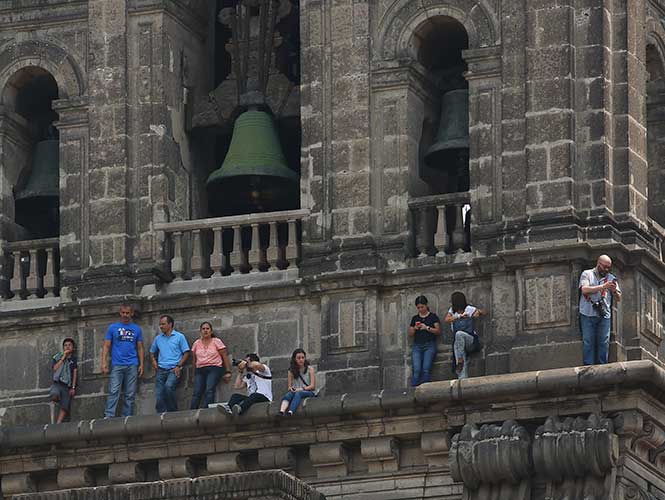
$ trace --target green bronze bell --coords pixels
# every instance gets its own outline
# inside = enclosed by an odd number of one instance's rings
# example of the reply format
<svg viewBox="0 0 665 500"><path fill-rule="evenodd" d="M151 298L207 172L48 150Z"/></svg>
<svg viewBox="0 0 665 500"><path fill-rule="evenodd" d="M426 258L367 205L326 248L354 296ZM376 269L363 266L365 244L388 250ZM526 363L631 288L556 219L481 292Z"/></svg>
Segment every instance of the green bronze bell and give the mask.
<svg viewBox="0 0 665 500"><path fill-rule="evenodd" d="M41 141L37 143L33 152L32 165L30 176L26 185L15 197L16 201L24 200L29 201L34 201L38 199L53 198L59 198L59 141L56 139L50 139Z"/></svg>
<svg viewBox="0 0 665 500"><path fill-rule="evenodd" d="M57 236L59 231L59 142L56 138L38 141L33 151L32 167L27 184L15 195L16 215L16 222L27 230L30 238L44 238Z"/></svg>
<svg viewBox="0 0 665 500"><path fill-rule="evenodd" d="M210 174L207 180L210 212L214 215L232 215L246 213L266 212L296 208L298 203L298 189L299 177L288 165L284 155L273 119L267 112L251 110L243 113L236 119L230 145L222 166Z"/></svg>
<svg viewBox="0 0 665 500"><path fill-rule="evenodd" d="M460 151L469 149L469 121L468 90L453 90L444 94L442 100L442 110L440 123L435 143L428 150L424 159L428 166L433 168L450 170L453 166Z"/></svg>

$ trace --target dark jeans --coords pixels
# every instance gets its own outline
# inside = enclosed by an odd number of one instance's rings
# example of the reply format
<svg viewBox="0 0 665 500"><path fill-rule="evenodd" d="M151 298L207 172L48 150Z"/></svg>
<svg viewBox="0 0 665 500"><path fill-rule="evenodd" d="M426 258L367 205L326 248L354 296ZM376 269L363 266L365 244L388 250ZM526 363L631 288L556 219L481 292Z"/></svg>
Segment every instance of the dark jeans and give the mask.
<svg viewBox="0 0 665 500"><path fill-rule="evenodd" d="M425 343L413 343L412 350L412 386L417 386L423 383L429 382L431 379L431 374L430 374L437 351L436 342L432 341Z"/></svg>
<svg viewBox="0 0 665 500"><path fill-rule="evenodd" d="M582 332L583 342L583 359L584 365L603 364L608 362L611 322L611 318L592 317L580 314L580 324Z"/></svg>
<svg viewBox="0 0 665 500"><path fill-rule="evenodd" d="M181 377L176 376L173 370L169 370L158 368L155 379L156 412L160 413L172 411L177 411L177 404L176 389Z"/></svg>
<svg viewBox="0 0 665 500"><path fill-rule="evenodd" d="M212 366L207 366L196 368L195 373L194 388L190 408L195 409L199 408L202 396L204 400L204 407L206 408L211 404L215 402L215 394L217 386L221 378L226 373L224 367Z"/></svg>
<svg viewBox="0 0 665 500"><path fill-rule="evenodd" d="M264 402L269 401L267 397L262 394L258 393L254 393L248 396L236 393L231 396L228 403L231 408L236 404L240 406L240 414L244 414L249 407L255 403Z"/></svg>

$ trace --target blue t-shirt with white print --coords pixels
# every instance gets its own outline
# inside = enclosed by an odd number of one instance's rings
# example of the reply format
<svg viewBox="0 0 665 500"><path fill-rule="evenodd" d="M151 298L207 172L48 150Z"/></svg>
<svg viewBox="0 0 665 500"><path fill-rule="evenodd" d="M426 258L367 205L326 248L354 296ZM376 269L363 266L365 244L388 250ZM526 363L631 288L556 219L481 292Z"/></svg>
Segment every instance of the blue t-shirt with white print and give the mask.
<svg viewBox="0 0 665 500"><path fill-rule="evenodd" d="M110 325L106 333L105 340L111 340L111 362L112 366L123 366L140 365L137 352L137 342L143 342L142 329L134 323L125 324L121 322L117 322Z"/></svg>

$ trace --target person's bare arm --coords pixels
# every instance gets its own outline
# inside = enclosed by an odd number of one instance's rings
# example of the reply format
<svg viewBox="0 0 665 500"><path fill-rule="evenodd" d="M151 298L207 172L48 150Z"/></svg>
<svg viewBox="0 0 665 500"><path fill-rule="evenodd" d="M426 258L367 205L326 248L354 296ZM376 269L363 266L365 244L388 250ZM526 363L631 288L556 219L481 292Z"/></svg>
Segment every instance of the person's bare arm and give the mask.
<svg viewBox="0 0 665 500"><path fill-rule="evenodd" d="M239 371L239 372L234 383L234 389L244 389L247 387L246 384L243 379L244 372L243 371Z"/></svg>
<svg viewBox="0 0 665 500"><path fill-rule="evenodd" d="M440 335L442 331L440 322L435 322L433 326L428 328L428 331L433 334L436 335Z"/></svg>
<svg viewBox="0 0 665 500"><path fill-rule="evenodd" d="M316 378L314 369L311 365L308 369L310 378L310 384L303 389L309 391L314 391L316 388Z"/></svg>
<svg viewBox="0 0 665 500"><path fill-rule="evenodd" d="M480 316L486 315L486 311L479 308L476 308L476 309L473 314L473 317L476 318Z"/></svg>
<svg viewBox="0 0 665 500"><path fill-rule="evenodd" d="M155 353L151 352L150 354L151 358L151 362L154 369L156 372L158 369L158 363L157 358Z"/></svg>
<svg viewBox="0 0 665 500"><path fill-rule="evenodd" d="M103 344L102 350L101 363L101 367L102 373L106 374L109 373L108 360L108 353L110 349L111 345L111 340L105 340Z"/></svg>
<svg viewBox="0 0 665 500"><path fill-rule="evenodd" d="M455 320L454 315L449 312L447 312L445 317L444 318L444 322L449 323L453 323Z"/></svg>
<svg viewBox="0 0 665 500"><path fill-rule="evenodd" d="M78 375L78 368L75 368L73 371L72 385L70 389L69 390L70 396L74 396L74 395L76 391Z"/></svg>
<svg viewBox="0 0 665 500"><path fill-rule="evenodd" d="M293 392L293 384L294 380L293 375L290 369L289 369L287 373L287 389L289 392Z"/></svg>
<svg viewBox="0 0 665 500"><path fill-rule="evenodd" d="M142 341L138 341L137 344L137 353L139 362L138 371L138 377L142 377L144 372L144 346Z"/></svg>
<svg viewBox="0 0 665 500"><path fill-rule="evenodd" d="M223 362L223 365L226 371L223 377L224 381L228 383L231 378L231 362L228 353L227 349L225 347L218 350Z"/></svg>
<svg viewBox="0 0 665 500"><path fill-rule="evenodd" d="M408 329L408 336L410 337L414 337L415 335L416 330L414 326L409 326Z"/></svg>

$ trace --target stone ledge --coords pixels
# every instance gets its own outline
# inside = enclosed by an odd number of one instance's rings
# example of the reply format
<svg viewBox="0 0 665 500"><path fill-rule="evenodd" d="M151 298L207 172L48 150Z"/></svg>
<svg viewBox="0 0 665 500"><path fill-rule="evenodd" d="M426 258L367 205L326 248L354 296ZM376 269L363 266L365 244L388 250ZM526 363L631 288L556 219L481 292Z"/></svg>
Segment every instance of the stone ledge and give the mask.
<svg viewBox="0 0 665 500"><path fill-rule="evenodd" d="M665 370L652 362L641 360L603 365L557 369L429 383L419 387L414 391L381 391L377 393L358 393L307 399L299 412L292 418L296 420L304 418L328 418L336 421L352 415L380 415L396 411L412 411L429 406L453 407L474 402L508 402L536 397L595 393L599 391L636 387L660 395L665 392ZM247 426L272 422L277 418L277 402L256 404L242 417L233 417L218 409L191 410L152 415L107 419L98 419L50 425L0 428L0 454L8 454L12 449L50 445L70 445L74 442L93 441L98 443L152 435L181 433L191 435L211 434L223 431L234 432Z"/></svg>
<svg viewBox="0 0 665 500"><path fill-rule="evenodd" d="M248 495L264 498L291 498L299 500L325 500L325 496L302 481L280 470L270 470L258 472L247 472L239 474L227 474L188 479L167 480L142 483L101 486L64 491L41 492L38 497L43 500L60 500L66 498L88 498L99 500L109 500L121 498L166 499L196 499L204 496L221 494L223 498L243 498ZM13 495L13 499L35 499L34 493Z"/></svg>

